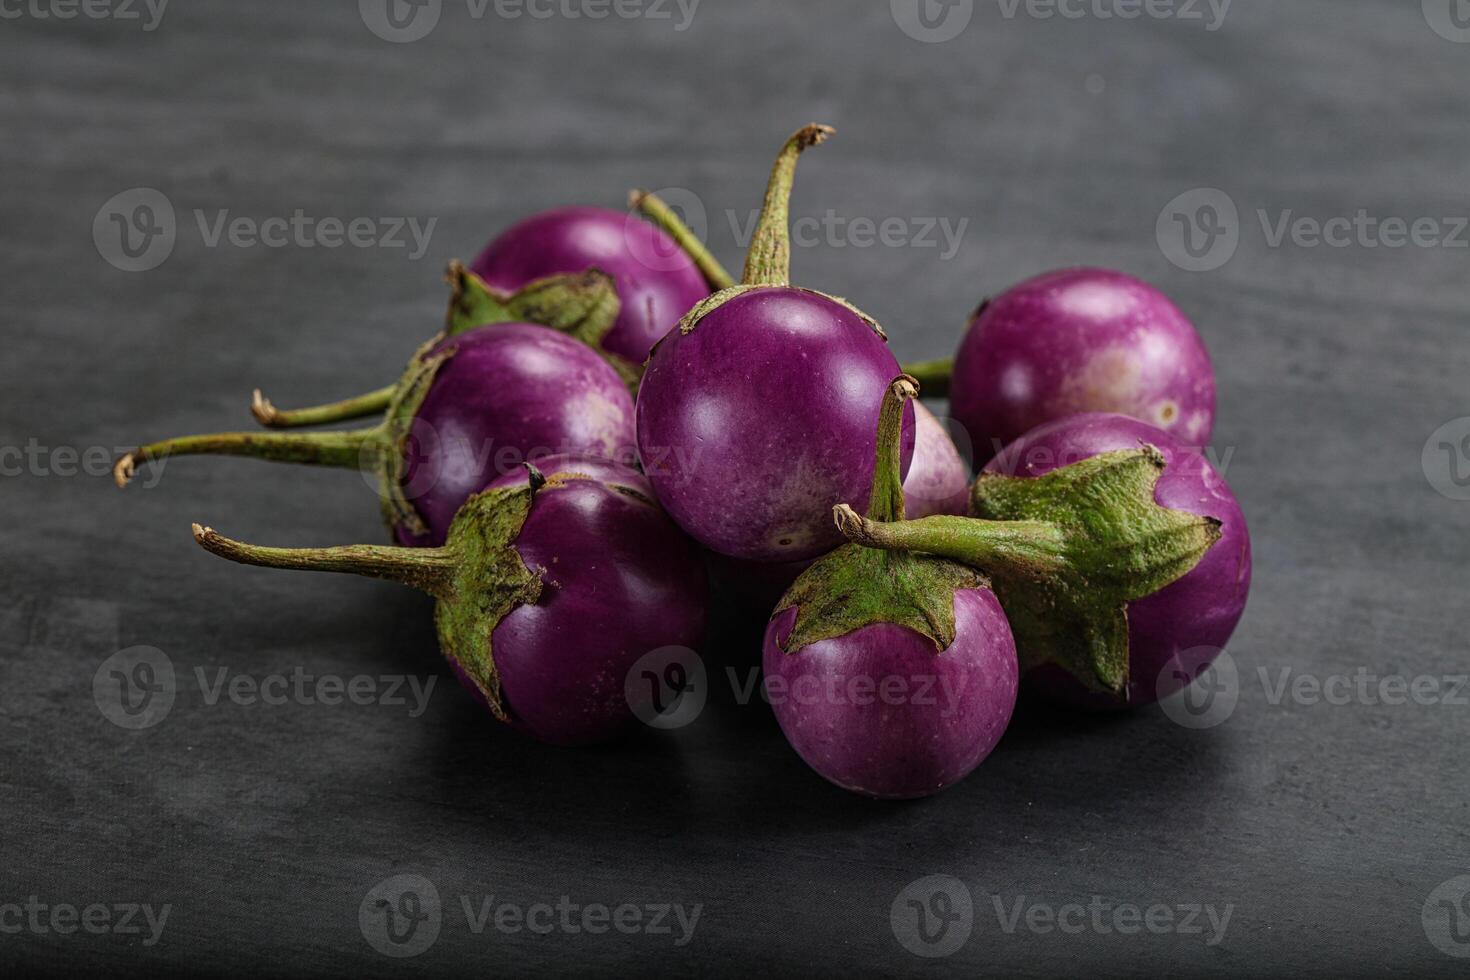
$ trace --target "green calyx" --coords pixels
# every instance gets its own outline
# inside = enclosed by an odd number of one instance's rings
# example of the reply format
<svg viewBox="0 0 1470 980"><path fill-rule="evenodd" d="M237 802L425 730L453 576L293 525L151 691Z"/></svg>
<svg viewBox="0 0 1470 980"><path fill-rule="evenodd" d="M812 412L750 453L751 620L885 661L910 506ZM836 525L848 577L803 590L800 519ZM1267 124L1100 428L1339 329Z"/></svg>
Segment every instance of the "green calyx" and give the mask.
<svg viewBox="0 0 1470 980"><path fill-rule="evenodd" d="M451 262L446 277L452 291L444 336L451 337L480 326L508 322L526 322L543 325L576 339L597 352L619 375L635 395L643 370L642 365L605 349L603 342L615 323L622 307L613 277L595 269L573 274L554 276L534 281L511 295L497 291L459 262Z"/></svg>
<svg viewBox="0 0 1470 980"><path fill-rule="evenodd" d="M907 552L875 549L851 542L817 561L799 577L779 603L775 614L794 607L798 614L783 648L790 655L810 644L846 635L867 626L885 623L906 627L932 641L937 655L951 645L955 635L954 595L958 590L987 587L985 579L977 570L956 562ZM911 377L897 378L886 393L879 419L877 462L868 515L874 521L902 521L904 514L900 456L904 405L918 394L918 387Z"/></svg>
<svg viewBox="0 0 1470 980"><path fill-rule="evenodd" d="M1106 453L1035 478L984 474L972 489L972 518L942 516L888 523L860 518L844 504L837 509L838 524L850 541L877 548L929 554L960 562L988 574L1011 625L1023 668L1055 662L1095 689L1120 693L1128 681L1127 603L1156 593L1193 569L1221 536L1219 521L1159 506L1153 496L1166 462L1157 448L1146 446Z"/></svg>
<svg viewBox="0 0 1470 980"><path fill-rule="evenodd" d="M508 720L493 654L492 639L495 627L516 608L537 602L545 586L545 569L528 568L513 545L523 528L537 494L545 487L582 476L557 474L549 481L535 473L528 486L491 489L469 499L457 514L442 548L363 546L305 549L264 548L228 539L209 528L194 524L195 541L212 553L240 563L275 568L343 572L396 581L423 590L436 598L435 621L441 650L465 671L499 719Z"/></svg>
<svg viewBox="0 0 1470 980"><path fill-rule="evenodd" d="M951 646L955 636L954 594L959 590L987 587L986 579L974 569L956 562L900 552L875 550L849 542L816 562L800 576L777 605L776 614L794 606L799 612L782 650L792 655L811 643L840 637L870 625L885 623L906 627L931 640L937 654Z"/></svg>
<svg viewBox="0 0 1470 980"><path fill-rule="evenodd" d="M537 602L542 592L545 569L530 569L512 545L521 532L541 483L534 478L528 487L494 489L471 498L459 511L449 530L445 547L457 554L458 568L449 597L440 599L435 608L436 628L443 651L458 663L478 687L497 717L506 720L498 674L493 657L492 631L514 608Z"/></svg>
<svg viewBox="0 0 1470 980"><path fill-rule="evenodd" d="M407 450L417 416L439 370L455 353L454 347L439 352L434 349L447 335L442 334L424 344L415 354L404 374L396 385L382 422L377 429L385 449L372 456L383 519L391 536L400 527L417 536L427 534L429 529L405 492L408 462Z"/></svg>
<svg viewBox="0 0 1470 980"><path fill-rule="evenodd" d="M691 309L680 321L679 330L683 335L692 332L705 317L726 303L748 292L773 287L793 288L790 279L791 254L789 220L789 204L798 158L807 148L819 145L835 132L832 127L814 123L801 128L789 138L778 155L768 182L761 215L748 250L741 283L727 285ZM886 341L886 336L878 322L844 299L802 287L802 292L808 292L850 310Z"/></svg>

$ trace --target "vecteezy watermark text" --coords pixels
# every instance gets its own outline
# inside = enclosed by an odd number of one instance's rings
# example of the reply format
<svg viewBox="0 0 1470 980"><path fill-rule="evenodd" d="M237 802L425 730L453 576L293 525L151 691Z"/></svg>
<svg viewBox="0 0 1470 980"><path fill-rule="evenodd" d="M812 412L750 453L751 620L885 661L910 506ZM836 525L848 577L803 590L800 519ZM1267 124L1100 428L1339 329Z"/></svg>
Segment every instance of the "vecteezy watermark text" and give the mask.
<svg viewBox="0 0 1470 980"><path fill-rule="evenodd" d="M993 0L998 12L1006 21L1023 17L1038 21L1066 20L1130 21L1142 19L1203 23L1206 31L1213 33L1223 26L1234 0ZM976 12L977 0L889 0L892 17L902 31L915 40L927 43L942 43L956 38L970 26Z"/></svg>
<svg viewBox="0 0 1470 980"><path fill-rule="evenodd" d="M286 672L255 674L235 672L227 667L193 669L192 676L203 704L211 708L224 702L240 707L297 705L306 706L375 706L404 710L411 719L423 716L439 677L433 676L311 673L298 665ZM93 677L93 699L103 717L119 727L138 731L157 725L168 716L182 690L172 660L161 649L139 645L112 654L98 668Z"/></svg>
<svg viewBox="0 0 1470 980"><path fill-rule="evenodd" d="M340 248L403 250L410 261L416 261L426 254L438 219L403 216L312 216L299 207L289 214L262 217L234 214L230 208L212 209L194 208L192 214L199 239L205 248L214 249L226 245L239 249ZM181 230L173 203L165 194L153 188L133 188L115 195L101 206L93 221L93 241L100 255L112 266L127 272L148 271L161 265L172 254Z"/></svg>
<svg viewBox="0 0 1470 980"><path fill-rule="evenodd" d="M939 250L940 261L948 261L958 254L971 223L969 217L917 216L890 215L886 216L845 215L832 208L819 215L794 215L789 222L791 244L798 248L867 249L875 247L929 249ZM673 209L699 240L713 243L710 212L699 195L683 187L665 187L649 192ZM748 250L761 216L759 209L731 209L723 211L730 245L739 252ZM649 255L640 235L629 239L628 246L640 260L651 268L666 271L687 261L680 251Z"/></svg>
<svg viewBox="0 0 1470 980"><path fill-rule="evenodd" d="M1235 905L1193 902L1127 902L1093 894L1088 901L1051 902L1022 895L1008 897L992 893L988 903L995 916L995 925L1001 934L1014 935L1022 931L1041 936L1057 934L1064 936L1149 936L1174 935L1201 938L1207 947L1223 943ZM920 958L949 957L965 945L977 925L976 904L966 883L949 875L931 875L913 882L900 891L890 906L890 923L894 936L903 947Z"/></svg>
<svg viewBox="0 0 1470 980"><path fill-rule="evenodd" d="M1390 250L1409 249L1470 249L1470 215L1429 215L1409 216L1374 214L1365 208L1344 215L1308 215L1290 208L1275 210L1260 208L1253 211L1260 228L1260 241L1266 248ZM1186 271L1205 272L1220 269L1234 257L1251 225L1242 221L1235 200L1218 188L1200 188L1183 193L1169 202L1157 218L1156 235L1160 250L1171 263Z"/></svg>
<svg viewBox="0 0 1470 980"><path fill-rule="evenodd" d="M114 20L124 22L139 21L144 32L152 32L158 28L170 0L0 0L0 20L17 20L25 18L42 21L54 20L67 21L80 17L92 20Z"/></svg>
<svg viewBox="0 0 1470 980"><path fill-rule="evenodd" d="M130 448L97 446L81 447L69 445L47 446L32 436L24 446L0 446L0 477L10 478L26 475L37 477L68 477L83 476L96 477L111 476L115 459ZM168 460L161 459L151 462L157 469L149 478L139 481L139 485L148 488L156 486L162 477L162 468Z"/></svg>
<svg viewBox="0 0 1470 980"><path fill-rule="evenodd" d="M1415 674L1387 673L1365 666L1334 673L1302 672L1289 665L1257 667L1253 677L1268 707L1316 710L1345 707L1400 709L1434 708L1457 709L1470 708L1470 674ZM1227 653L1202 646L1181 656L1182 663L1164 669L1166 674L1178 671L1178 677L1160 679L1160 688L1172 692L1159 703L1166 715L1185 728L1212 729L1232 717L1241 697L1244 680L1233 658Z"/></svg>
<svg viewBox="0 0 1470 980"><path fill-rule="evenodd" d="M497 899L497 895L462 893L456 903L468 933L476 937L491 932L509 936L525 932L537 935L643 935L663 938L679 948L692 940L704 908L702 904L624 902L616 904L577 901L565 893L552 901L516 902ZM446 924L446 912L438 889L431 880L416 874L398 874L377 884L367 893L359 907L359 925L365 940L378 952L394 958L416 957L434 944Z"/></svg>
<svg viewBox="0 0 1470 980"><path fill-rule="evenodd" d="M1235 906L1230 902L1219 908L1213 904L1189 903L1152 903L1145 905L1127 902L1117 902L1099 895L1093 895L1087 903L1073 902L1054 904L1019 896L1008 902L999 895L991 895L991 902L1001 931L1009 935L1024 930L1036 935L1059 933L1066 935L1168 935L1201 936L1206 946L1215 946L1223 942Z"/></svg>
<svg viewBox="0 0 1470 980"><path fill-rule="evenodd" d="M970 218L953 219L938 216L873 218L863 216L847 217L830 208L821 216L794 217L789 224L792 246L803 248L864 249L876 247L894 248L943 249L938 257L947 262L958 253L970 223ZM748 249L760 216L760 211L748 211L742 220L739 212L731 208L726 214L732 238L738 249Z"/></svg>
<svg viewBox="0 0 1470 980"><path fill-rule="evenodd" d="M522 21L574 20L601 21L610 19L670 22L675 32L688 31L702 0L464 0L467 16L474 21L482 21L493 15L497 19L509 22ZM359 0L359 14L365 26L377 37L393 43L409 43L423 39L435 30L443 14L444 0Z"/></svg>
<svg viewBox="0 0 1470 980"><path fill-rule="evenodd" d="M156 908L149 903L92 903L84 906L68 903L43 903L36 894L23 901L0 903L0 934L69 935L80 933L103 935L143 936L141 944L150 948L158 943L172 907L166 903Z"/></svg>

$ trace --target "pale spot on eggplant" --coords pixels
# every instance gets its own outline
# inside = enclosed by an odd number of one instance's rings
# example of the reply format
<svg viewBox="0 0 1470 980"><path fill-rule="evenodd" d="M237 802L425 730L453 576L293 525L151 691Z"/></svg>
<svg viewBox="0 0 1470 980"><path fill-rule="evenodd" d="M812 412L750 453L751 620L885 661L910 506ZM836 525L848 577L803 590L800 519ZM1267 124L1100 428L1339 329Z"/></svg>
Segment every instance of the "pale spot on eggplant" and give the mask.
<svg viewBox="0 0 1470 980"><path fill-rule="evenodd" d="M1123 348L1113 347L1100 351L1089 359L1084 367L1068 380L1062 392L1064 402L1079 411L1128 410L1137 396L1137 388L1140 372L1136 357L1132 351Z"/></svg>

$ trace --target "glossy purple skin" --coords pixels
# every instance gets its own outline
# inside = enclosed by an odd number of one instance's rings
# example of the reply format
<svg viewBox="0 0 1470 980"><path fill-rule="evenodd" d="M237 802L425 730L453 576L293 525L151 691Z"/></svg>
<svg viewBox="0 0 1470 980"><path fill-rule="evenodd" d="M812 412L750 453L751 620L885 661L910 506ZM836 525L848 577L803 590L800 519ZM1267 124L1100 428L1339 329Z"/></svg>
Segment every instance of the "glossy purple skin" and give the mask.
<svg viewBox="0 0 1470 980"><path fill-rule="evenodd" d="M514 546L528 567L537 570L546 584L538 603L515 608L492 632L492 648L505 706L515 729L544 742L563 745L588 744L615 738L637 723L624 687L630 670L647 653L668 646L686 647L691 663L704 638L707 603L706 583L697 547L657 507L593 481L575 480L539 491ZM555 456L537 464L544 476L570 471L634 488L652 500L650 486L637 472L618 464L583 456ZM526 483L525 469L494 480L490 489ZM452 660L456 675L479 700L479 692Z"/></svg>
<svg viewBox="0 0 1470 980"><path fill-rule="evenodd" d="M470 269L495 288L514 291L537 279L596 268L614 277L621 304L619 318L602 343L607 350L642 364L653 345L711 290L695 264L665 232L633 214L594 207L570 207L539 213L521 221L490 242L472 264Z"/></svg>
<svg viewBox="0 0 1470 980"><path fill-rule="evenodd" d="M1170 432L1188 446L1205 446L1213 432L1216 402L1215 378L1208 354L1194 327L1164 294L1140 280L1115 271L1085 268L1055 271L1021 283L990 302L976 314L958 351L952 382L952 416L968 429L979 464L991 458L1001 448L1038 426L1069 415L1087 412L1116 412L1134 417Z"/></svg>
<svg viewBox="0 0 1470 980"><path fill-rule="evenodd" d="M997 599L989 590L967 589L955 593L956 638L949 648L937 654L931 641L907 628L885 623L867 626L838 638L813 643L790 655L781 648L794 626L797 609L784 610L769 623L762 652L768 696L784 734L805 762L830 782L857 793L883 799L910 799L932 795L963 779L991 753L1007 727L1017 698L1018 670L1014 638ZM784 686L773 688L771 678L780 678Z"/></svg>
<svg viewBox="0 0 1470 980"><path fill-rule="evenodd" d="M985 470L1033 478L1104 452L1156 445L1168 463L1154 493L1159 505L1220 520L1222 535L1192 571L1159 592L1128 604L1130 678L1124 696L1093 692L1065 670L1050 664L1027 673L1027 687L1062 703L1094 709L1121 709L1151 703L1183 688L1209 664L1226 645L1245 608L1251 579L1251 544L1244 516L1230 489L1204 455L1157 428L1121 415L1093 413L1075 416L1040 427L1006 448Z"/></svg>
<svg viewBox="0 0 1470 980"><path fill-rule="evenodd" d="M545 327L517 322L477 328L443 342L433 350L455 349L455 354L442 364L417 414L406 452L405 493L431 532L418 537L401 528L395 533L404 545L441 545L454 516L467 498L504 473L520 470L523 463L556 453L586 453L612 459L633 459L635 450L634 406L625 384L603 359L582 343Z"/></svg>
<svg viewBox="0 0 1470 980"><path fill-rule="evenodd" d="M689 333L672 332L652 353L637 400L639 455L664 507L679 525L709 549L744 560L784 563L811 559L843 543L832 519L832 507L843 502L865 510L873 473L877 423L883 395L900 370L885 341L852 310L814 293L792 287L769 287L741 294L710 313ZM903 467L907 471L914 443L912 409L907 410L903 442Z"/></svg>
<svg viewBox="0 0 1470 980"><path fill-rule="evenodd" d="M944 425L921 403L915 402L916 430L916 443L910 468L903 482L907 519L939 515L964 516L967 512L971 473Z"/></svg>

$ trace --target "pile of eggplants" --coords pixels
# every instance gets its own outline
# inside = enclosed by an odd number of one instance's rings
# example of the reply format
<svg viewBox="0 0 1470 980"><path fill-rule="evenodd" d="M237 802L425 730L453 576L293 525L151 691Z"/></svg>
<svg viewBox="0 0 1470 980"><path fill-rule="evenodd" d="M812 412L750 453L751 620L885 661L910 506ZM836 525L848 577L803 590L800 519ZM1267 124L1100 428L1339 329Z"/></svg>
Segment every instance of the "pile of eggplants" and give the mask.
<svg viewBox="0 0 1470 980"><path fill-rule="evenodd" d="M799 157L834 131L813 123L780 148L740 279L734 279L658 196L635 191L628 212L575 206L530 216L491 241L470 265L450 264L447 314L390 385L320 405L280 410L257 389L250 409L260 429L157 440L120 457L113 472L121 487L148 462L183 455L228 455L356 469L372 475L390 544L286 549L245 544L195 523L193 536L205 550L243 564L371 575L431 594L440 647L467 692L509 728L550 744L588 744L614 738L663 708L658 690L627 680L652 655L666 677L693 677L713 601L767 620L761 652L767 702L797 755L831 783L875 799L927 797L966 777L998 746L1024 688L1061 705L1092 712L1145 706L1190 684L1226 644L1244 609L1251 576L1250 541L1240 506L1204 453L1217 409L1213 367L1195 328L1164 294L1131 276L1101 269L1068 269L1037 276L980 305L952 359L900 366L879 323L850 301L792 282L788 206ZM950 397L949 427L917 400L921 393Z"/></svg>

